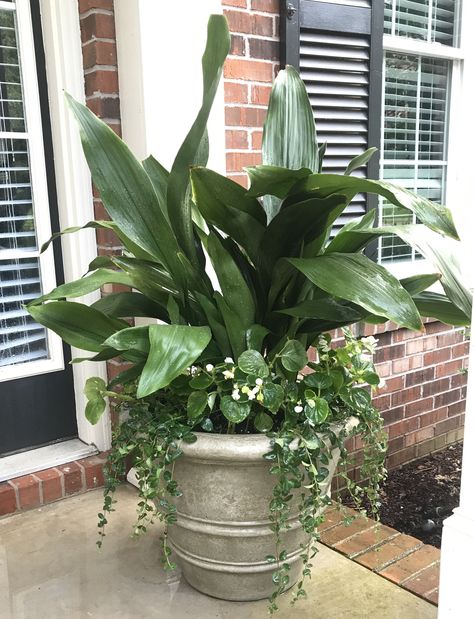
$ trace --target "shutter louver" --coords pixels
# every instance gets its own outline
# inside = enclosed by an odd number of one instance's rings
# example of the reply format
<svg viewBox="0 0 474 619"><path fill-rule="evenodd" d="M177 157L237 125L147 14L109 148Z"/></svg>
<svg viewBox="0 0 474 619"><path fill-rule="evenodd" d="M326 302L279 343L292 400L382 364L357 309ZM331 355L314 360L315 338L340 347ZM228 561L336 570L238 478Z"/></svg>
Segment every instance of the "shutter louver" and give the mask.
<svg viewBox="0 0 474 619"><path fill-rule="evenodd" d="M41 280L33 208L29 154L29 141L25 119L21 73L17 41L14 4L9 9L0 9L0 367L41 359L48 357L46 329L34 322L23 306L41 294Z"/></svg>
<svg viewBox="0 0 474 619"><path fill-rule="evenodd" d="M383 15L378 9L372 8L370 0L342 0L335 2L325 2L317 0L300 0L296 14L287 11L282 20L287 22L283 33L284 50L283 61L297 66L306 85L314 113L319 144L328 142L323 167L324 172L342 174L352 158L362 153L370 146L380 146L380 124ZM368 207L366 195L358 195L336 223L333 232L352 219L363 215ZM368 168L362 168L354 174L378 178L378 157L374 156ZM371 201L370 208L377 206L375 201ZM297 20L297 27L289 22ZM373 24L379 24L375 30Z"/></svg>

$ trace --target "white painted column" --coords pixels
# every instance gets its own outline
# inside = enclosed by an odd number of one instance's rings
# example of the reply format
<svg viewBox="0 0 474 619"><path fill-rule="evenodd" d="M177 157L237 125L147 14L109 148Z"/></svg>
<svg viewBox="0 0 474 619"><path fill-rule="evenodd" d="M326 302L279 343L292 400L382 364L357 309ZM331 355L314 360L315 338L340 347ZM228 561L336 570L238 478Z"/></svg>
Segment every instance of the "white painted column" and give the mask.
<svg viewBox="0 0 474 619"><path fill-rule="evenodd" d="M191 126L201 105L202 89L201 59L205 46L207 31L207 23L210 13L222 13L221 0L175 0L167 3L154 0L115 0L115 13L122 129L123 138L138 157L142 159L151 154L169 170L179 148ZM220 83L208 124L210 148L209 167L221 173L225 173L225 147L223 82Z"/></svg>
<svg viewBox="0 0 474 619"><path fill-rule="evenodd" d="M454 510L453 515L444 520L441 551L441 571L440 580L439 619L472 619L474 615L474 605L472 588L474 584L474 570L473 566L474 556L474 380L472 376L468 379L467 402L462 467L460 506ZM474 366L474 350L471 346L470 357L471 373Z"/></svg>

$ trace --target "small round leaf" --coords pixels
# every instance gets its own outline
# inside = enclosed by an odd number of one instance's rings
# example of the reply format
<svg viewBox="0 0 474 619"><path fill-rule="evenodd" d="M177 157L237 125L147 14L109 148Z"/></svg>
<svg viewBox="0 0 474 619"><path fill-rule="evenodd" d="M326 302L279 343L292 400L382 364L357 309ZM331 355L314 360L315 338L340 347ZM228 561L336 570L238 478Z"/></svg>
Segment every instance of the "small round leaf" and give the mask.
<svg viewBox="0 0 474 619"><path fill-rule="evenodd" d="M208 396L207 392L203 391L194 391L188 396L187 407L187 414L189 419L197 419L203 412L207 405L207 400Z"/></svg>
<svg viewBox="0 0 474 619"><path fill-rule="evenodd" d="M246 374L252 374L263 379L269 375L269 369L262 355L257 350L247 350L242 353L238 359L238 367Z"/></svg>
<svg viewBox="0 0 474 619"><path fill-rule="evenodd" d="M306 350L300 342L296 340L289 340L283 348L280 354L282 366L290 372L297 372L305 367L308 361Z"/></svg>
<svg viewBox="0 0 474 619"><path fill-rule="evenodd" d="M271 417L267 414L262 411L256 415L254 421L254 425L256 429L260 432L267 432L271 430L273 426L273 421Z"/></svg>
<svg viewBox="0 0 474 619"><path fill-rule="evenodd" d="M220 404L223 415L232 423L236 424L240 423L246 419L250 413L251 407L248 402L244 402L240 403L236 401L230 396L224 396L221 400Z"/></svg>

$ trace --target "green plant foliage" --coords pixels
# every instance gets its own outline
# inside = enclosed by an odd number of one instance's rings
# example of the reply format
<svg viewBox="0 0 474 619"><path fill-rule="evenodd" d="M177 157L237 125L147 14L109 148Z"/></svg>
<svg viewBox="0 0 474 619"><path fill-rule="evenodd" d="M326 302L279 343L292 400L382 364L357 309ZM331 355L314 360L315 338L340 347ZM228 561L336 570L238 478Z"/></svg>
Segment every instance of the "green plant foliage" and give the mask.
<svg viewBox="0 0 474 619"><path fill-rule="evenodd" d="M249 167L250 191L206 167L208 147L206 125L231 40L224 16L211 16L202 64L203 92L201 106L169 172L151 156L139 162L125 143L86 107L67 95L68 104L77 122L85 155L94 181L111 221L95 221L54 234L50 241L86 228L113 229L123 244L123 255L96 258L83 278L60 286L27 305L34 320L59 334L70 345L92 353L95 362L115 358L132 364L107 385L95 378L86 383L87 417L94 424L104 412L107 398L113 396L129 414L115 434L103 511L99 518L101 535L112 507L112 495L130 457L139 472L140 500L136 533L143 532L156 514L169 526L177 519L173 498L180 495L172 476L172 463L180 454L180 441L196 441L195 431L226 433L266 432L273 442L268 457L276 481L270 509L277 545L288 520L288 497L298 488L300 521L312 543L302 551L305 579L309 574L322 507L330 500L321 491L334 445L347 461L344 443L348 418L355 417L365 446L362 476L370 480L365 493L376 508L378 485L383 476L384 443L381 418L371 403L371 389L380 383L369 358L374 342L354 339L346 330L347 346L333 350L326 332L359 322L380 323L390 320L409 329L422 329L422 315L457 325L469 324L473 296L460 275L457 234L449 209L390 183L350 175L373 156L373 147L353 160L342 175L320 173L326 146L317 143L313 113L304 84L293 67L280 71L272 91L264 129L262 166ZM400 281L362 253L370 242L393 233L425 255L434 272ZM347 224L331 239L334 222L361 192L373 193L414 213L419 224L375 227L375 210ZM275 563L273 609L289 578L284 547L268 560ZM106 296L90 306L74 301L106 284L126 285L131 289ZM160 320L146 327L130 326L137 316ZM357 498L363 491L346 475L347 489ZM172 567L165 531L163 545L164 567ZM308 362L309 348L317 347L318 361ZM438 280L445 294L427 291ZM294 593L298 599L305 594L302 580Z"/></svg>

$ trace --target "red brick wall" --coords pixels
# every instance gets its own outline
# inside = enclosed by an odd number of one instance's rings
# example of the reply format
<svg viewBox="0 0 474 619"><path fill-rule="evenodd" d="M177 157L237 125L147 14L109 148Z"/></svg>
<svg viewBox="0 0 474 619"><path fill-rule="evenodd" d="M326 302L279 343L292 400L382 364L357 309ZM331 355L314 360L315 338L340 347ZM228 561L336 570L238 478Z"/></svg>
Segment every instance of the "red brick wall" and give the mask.
<svg viewBox="0 0 474 619"><path fill-rule="evenodd" d="M224 13L228 19L232 41L231 52L224 67L224 76L227 174L237 182L246 185L247 178L243 171L243 167L261 163L261 151L262 129L272 81L279 66L279 0L222 0Z"/></svg>
<svg viewBox="0 0 474 619"><path fill-rule="evenodd" d="M387 383L378 393L374 401L384 415L389 436L388 468L392 468L438 449L463 437L466 375L459 372L467 366L468 343L464 341L462 330L454 330L437 322L427 322L425 335L421 337L404 329L397 330L395 326L389 324L378 330L379 347L376 356L378 370ZM275 0L222 0L223 8L229 22L232 40L231 54L224 69L227 175L246 187L247 180L243 167L261 163L261 146L262 128L272 80L279 67L279 2ZM365 327L364 334L378 333L376 327ZM353 440L351 447L357 449L360 445Z"/></svg>
<svg viewBox="0 0 474 619"><path fill-rule="evenodd" d="M434 321L425 323L426 333L422 336L405 329L394 330L376 335L379 347L375 356L379 373L386 380L386 385L378 391L375 404L383 414L389 436L388 468L392 468L436 450L461 439L463 434L465 404L469 345L462 329L454 329Z"/></svg>
<svg viewBox="0 0 474 619"><path fill-rule="evenodd" d="M113 0L78 0L82 46L86 102L87 106L114 130L117 134L121 136L120 105ZM96 234L99 255L108 255L121 253L122 249L119 239L111 230L103 229L97 229ZM95 218L100 220L109 218L94 188L94 208ZM110 379L124 369L123 365L113 360L107 362L108 374ZM103 293L117 292L126 288L116 285L104 286Z"/></svg>

